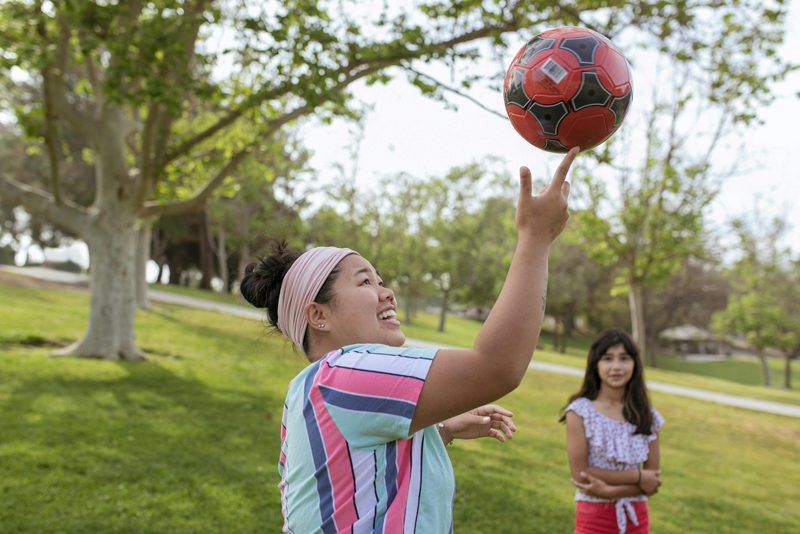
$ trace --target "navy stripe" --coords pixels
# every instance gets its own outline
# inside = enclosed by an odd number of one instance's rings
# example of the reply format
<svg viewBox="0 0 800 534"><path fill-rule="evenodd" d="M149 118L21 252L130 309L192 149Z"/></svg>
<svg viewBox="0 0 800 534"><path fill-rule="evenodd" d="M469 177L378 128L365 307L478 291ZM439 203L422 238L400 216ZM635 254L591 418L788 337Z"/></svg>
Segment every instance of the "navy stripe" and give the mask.
<svg viewBox="0 0 800 534"><path fill-rule="evenodd" d="M315 474L317 490L319 500L321 527L324 533L336 534L336 527L334 523L333 512L334 512L332 487L329 473L327 469L326 455L323 442L316 419L312 403L309 398L310 389L319 368L319 361L315 369L307 375L304 385L304 397L305 401L303 411L309 443L315 467Z"/></svg>
<svg viewBox="0 0 800 534"><path fill-rule="evenodd" d="M386 459L385 482L387 493L387 512L389 505L390 507L397 493L397 468L396 459L397 447L396 442L388 442L386 445Z"/></svg>
<svg viewBox="0 0 800 534"><path fill-rule="evenodd" d="M384 484L386 489L387 497L386 509L380 518L375 532L383 533L384 529L384 522L389 510L397 493L397 477L396 454L396 442L389 442L384 446L385 461Z"/></svg>
<svg viewBox="0 0 800 534"><path fill-rule="evenodd" d="M375 397L344 392L339 390L320 385L319 388L326 403L330 405L349 410L354 411L374 413L379 413L389 415L400 416L410 420L413 417L416 406L412 403L400 400L382 397Z"/></svg>

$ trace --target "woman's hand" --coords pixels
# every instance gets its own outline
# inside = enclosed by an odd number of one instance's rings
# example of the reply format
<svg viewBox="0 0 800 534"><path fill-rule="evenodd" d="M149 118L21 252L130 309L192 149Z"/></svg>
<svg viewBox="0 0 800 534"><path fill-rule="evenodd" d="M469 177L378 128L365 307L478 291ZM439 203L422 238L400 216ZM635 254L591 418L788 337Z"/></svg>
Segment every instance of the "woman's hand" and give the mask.
<svg viewBox="0 0 800 534"><path fill-rule="evenodd" d="M650 496L657 493L658 489L661 484L659 477L660 475L660 470L642 469L641 472L641 479L638 485L645 495Z"/></svg>
<svg viewBox="0 0 800 534"><path fill-rule="evenodd" d="M475 409L444 421L444 430L452 439L472 439L484 437L493 437L502 443L508 439L512 439L512 433L517 430L512 420L513 413L497 405L489 404Z"/></svg>
<svg viewBox="0 0 800 534"><path fill-rule="evenodd" d="M580 472L581 480L578 481L573 478L571 480L574 485L583 493L599 498L606 499L610 499L611 486L600 479L592 476L584 472Z"/></svg>
<svg viewBox="0 0 800 534"><path fill-rule="evenodd" d="M520 238L527 235L545 239L548 243L553 241L558 236L565 226L569 216L568 209L568 201L570 189L570 184L566 180L569 169L579 150L578 146L574 147L564 157L556 171L551 182L536 196L532 195L531 171L526 167L520 167L520 189L515 221Z"/></svg>

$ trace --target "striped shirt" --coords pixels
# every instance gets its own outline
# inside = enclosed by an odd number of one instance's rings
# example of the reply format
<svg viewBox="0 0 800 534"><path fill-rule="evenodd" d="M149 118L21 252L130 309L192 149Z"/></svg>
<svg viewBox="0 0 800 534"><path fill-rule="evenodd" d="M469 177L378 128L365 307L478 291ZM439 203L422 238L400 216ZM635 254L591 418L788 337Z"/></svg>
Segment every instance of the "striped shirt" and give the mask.
<svg viewBox="0 0 800 534"><path fill-rule="evenodd" d="M348 532L357 533L443 533L452 531L452 507L455 485L452 467L438 432L433 426L408 434L418 398L437 349L419 349L359 344L332 351L297 375L290 384L284 407L281 431L281 453L279 463L284 531L298 534Z"/></svg>

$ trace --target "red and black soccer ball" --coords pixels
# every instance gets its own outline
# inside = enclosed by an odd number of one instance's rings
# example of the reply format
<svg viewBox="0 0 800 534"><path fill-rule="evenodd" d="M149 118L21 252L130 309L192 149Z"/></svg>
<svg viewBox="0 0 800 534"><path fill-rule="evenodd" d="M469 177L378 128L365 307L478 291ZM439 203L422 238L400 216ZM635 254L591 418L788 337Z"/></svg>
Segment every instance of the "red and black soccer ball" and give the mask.
<svg viewBox="0 0 800 534"><path fill-rule="evenodd" d="M546 151L562 153L575 146L587 150L603 142L620 127L632 99L632 86L630 70L625 57L607 38L589 29L572 27L564 27L546 31L531 39L515 56L506 74L504 85L504 98L507 114L517 132L530 143Z"/></svg>

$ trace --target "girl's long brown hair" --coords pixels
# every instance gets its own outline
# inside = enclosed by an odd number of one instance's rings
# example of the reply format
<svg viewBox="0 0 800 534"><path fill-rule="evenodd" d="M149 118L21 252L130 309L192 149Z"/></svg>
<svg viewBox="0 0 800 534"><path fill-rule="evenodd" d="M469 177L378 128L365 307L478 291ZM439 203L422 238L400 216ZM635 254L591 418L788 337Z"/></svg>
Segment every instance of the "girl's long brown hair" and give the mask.
<svg viewBox="0 0 800 534"><path fill-rule="evenodd" d="M639 351L631 336L624 330L617 328L613 328L604 331L594 340L588 352L586 369L582 385L578 392L571 396L562 410L562 414L559 421L565 423L566 417L564 410L572 401L578 398L585 397L590 400L595 400L599 394L601 383L598 371L598 363L608 349L618 344L622 344L627 352L634 360L634 369L632 375L625 388L623 415L626 420L636 427L634 434L643 434L648 435L652 433L653 416L645 382L643 366Z"/></svg>

